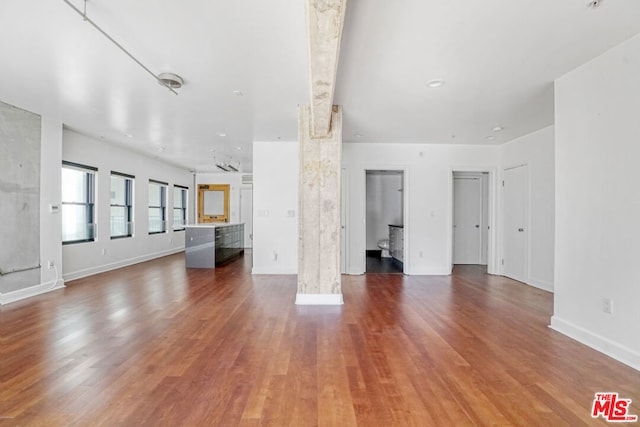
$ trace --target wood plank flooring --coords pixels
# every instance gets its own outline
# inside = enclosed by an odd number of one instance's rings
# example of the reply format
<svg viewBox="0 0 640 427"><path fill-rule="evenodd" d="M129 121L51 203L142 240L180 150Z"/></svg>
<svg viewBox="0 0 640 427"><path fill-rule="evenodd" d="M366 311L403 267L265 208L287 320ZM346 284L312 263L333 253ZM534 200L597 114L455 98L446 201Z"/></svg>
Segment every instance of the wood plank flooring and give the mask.
<svg viewBox="0 0 640 427"><path fill-rule="evenodd" d="M488 276L478 267L457 267L450 278L377 274L343 277L344 307L295 306L296 280L294 276L251 276L248 256L214 270L185 269L182 253L68 283L66 289L0 307L0 426L358 426L455 426L478 425L555 426L607 425L602 419L593 420L590 415L594 392L613 391L632 400L631 413L640 415L640 373L547 328L552 309L552 294L500 277Z"/></svg>

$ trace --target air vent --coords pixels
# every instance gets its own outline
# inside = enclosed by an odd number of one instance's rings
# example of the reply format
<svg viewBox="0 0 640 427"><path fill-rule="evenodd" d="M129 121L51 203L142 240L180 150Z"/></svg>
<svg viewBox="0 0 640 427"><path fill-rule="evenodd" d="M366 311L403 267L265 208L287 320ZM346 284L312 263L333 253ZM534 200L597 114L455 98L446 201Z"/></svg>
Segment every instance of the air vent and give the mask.
<svg viewBox="0 0 640 427"><path fill-rule="evenodd" d="M252 184L253 182L253 175L251 174L245 174L247 175L242 175L242 184Z"/></svg>

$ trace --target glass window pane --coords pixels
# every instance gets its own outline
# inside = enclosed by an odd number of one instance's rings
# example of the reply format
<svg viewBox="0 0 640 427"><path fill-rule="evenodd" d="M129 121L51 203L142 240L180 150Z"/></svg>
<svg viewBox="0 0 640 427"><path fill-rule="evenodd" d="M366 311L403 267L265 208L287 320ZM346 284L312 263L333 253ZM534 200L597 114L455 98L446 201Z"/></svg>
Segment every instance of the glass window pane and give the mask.
<svg viewBox="0 0 640 427"><path fill-rule="evenodd" d="M150 183L149 186L149 206L161 206L161 194L162 186L154 183Z"/></svg>
<svg viewBox="0 0 640 427"><path fill-rule="evenodd" d="M94 225L88 223L88 210L93 208L89 205L66 205L62 204L62 211L63 224L62 229L62 240L65 241L92 240L94 237Z"/></svg>
<svg viewBox="0 0 640 427"><path fill-rule="evenodd" d="M111 230L111 236L114 237L127 236L131 235L130 228L131 230L131 224L128 220L127 216L128 208L126 207L115 206L111 206L111 222L110 226Z"/></svg>
<svg viewBox="0 0 640 427"><path fill-rule="evenodd" d="M165 232L165 222L163 218L163 208L157 208L149 207L149 232L153 233L154 232Z"/></svg>
<svg viewBox="0 0 640 427"><path fill-rule="evenodd" d="M224 191L212 191L214 190L204 192L204 215L213 216L225 215Z"/></svg>
<svg viewBox="0 0 640 427"><path fill-rule="evenodd" d="M74 169L62 168L62 202L83 203L87 203L87 172Z"/></svg>
<svg viewBox="0 0 640 427"><path fill-rule="evenodd" d="M111 199L110 204L115 205L126 205L126 183L127 179L123 177L111 175Z"/></svg>
<svg viewBox="0 0 640 427"><path fill-rule="evenodd" d="M180 188L174 188L174 208L182 208L183 206L183 192L184 190Z"/></svg>

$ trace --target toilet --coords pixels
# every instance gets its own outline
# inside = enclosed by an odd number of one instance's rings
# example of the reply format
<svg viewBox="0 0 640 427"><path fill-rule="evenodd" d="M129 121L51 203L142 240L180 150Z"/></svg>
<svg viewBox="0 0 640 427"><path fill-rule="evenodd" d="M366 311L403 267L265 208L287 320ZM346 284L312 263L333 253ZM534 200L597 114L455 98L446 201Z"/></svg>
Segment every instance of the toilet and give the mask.
<svg viewBox="0 0 640 427"><path fill-rule="evenodd" d="M381 257L384 258L390 258L389 245L389 239L383 239L378 241L377 245L381 250Z"/></svg>

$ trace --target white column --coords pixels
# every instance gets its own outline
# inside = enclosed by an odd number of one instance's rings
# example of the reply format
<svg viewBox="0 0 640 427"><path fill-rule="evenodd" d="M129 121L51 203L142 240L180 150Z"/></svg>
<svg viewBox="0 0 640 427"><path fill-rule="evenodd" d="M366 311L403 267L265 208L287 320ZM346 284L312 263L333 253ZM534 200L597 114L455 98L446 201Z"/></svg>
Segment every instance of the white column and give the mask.
<svg viewBox="0 0 640 427"><path fill-rule="evenodd" d="M299 106L299 205L298 286L296 304L338 305L343 303L341 287L340 257L341 245L340 202L341 183L342 113L339 106L332 107L331 130L328 136L320 139L312 138L310 106Z"/></svg>

